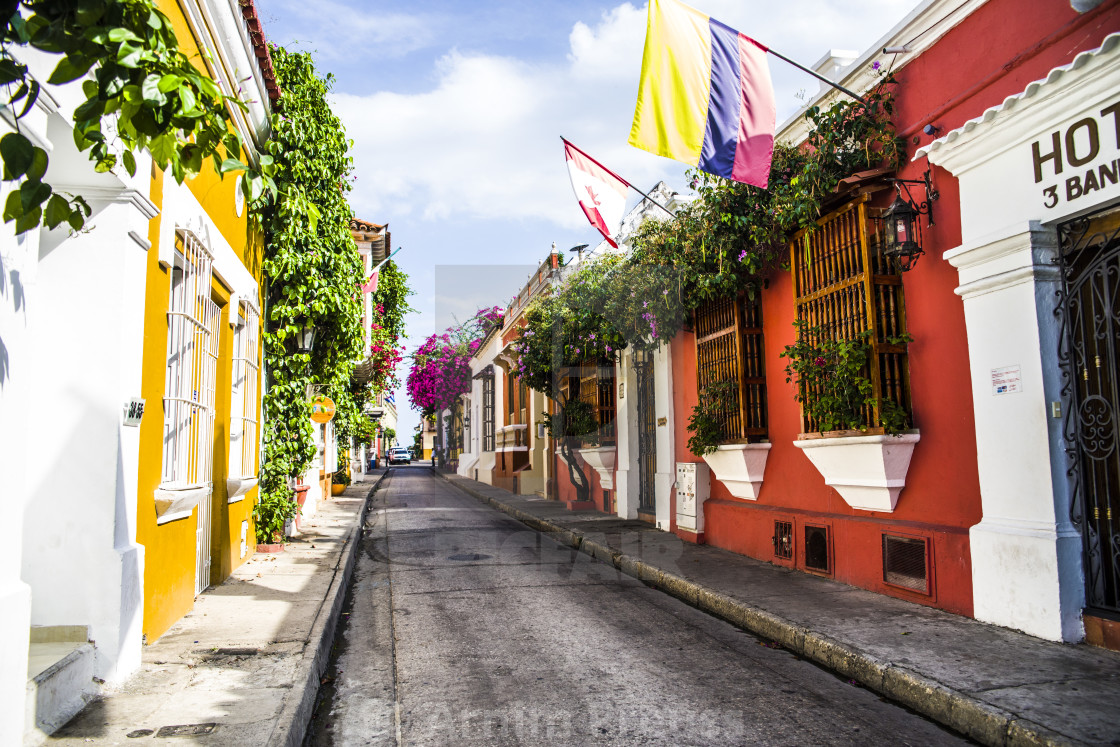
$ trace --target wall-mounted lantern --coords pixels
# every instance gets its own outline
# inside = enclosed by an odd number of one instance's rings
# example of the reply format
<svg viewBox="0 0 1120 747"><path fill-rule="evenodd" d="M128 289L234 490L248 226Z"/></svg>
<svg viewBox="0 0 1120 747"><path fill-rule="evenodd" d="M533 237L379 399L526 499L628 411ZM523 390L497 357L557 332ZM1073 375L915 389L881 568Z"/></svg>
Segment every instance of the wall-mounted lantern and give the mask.
<svg viewBox="0 0 1120 747"><path fill-rule="evenodd" d="M938 199L939 193L932 187L929 169L920 180L893 179L897 196L882 218L885 230L884 254L893 260L900 271L905 272L913 268L919 257L924 254L919 217L923 215L927 216L927 226L934 226L930 204ZM913 198L910 189L911 184L924 186L926 199L918 205ZM903 197L904 188L906 193Z"/></svg>
<svg viewBox="0 0 1120 747"><path fill-rule="evenodd" d="M312 322L306 321L302 329L295 335L296 352L306 354L310 354L313 348L315 337L318 330Z"/></svg>

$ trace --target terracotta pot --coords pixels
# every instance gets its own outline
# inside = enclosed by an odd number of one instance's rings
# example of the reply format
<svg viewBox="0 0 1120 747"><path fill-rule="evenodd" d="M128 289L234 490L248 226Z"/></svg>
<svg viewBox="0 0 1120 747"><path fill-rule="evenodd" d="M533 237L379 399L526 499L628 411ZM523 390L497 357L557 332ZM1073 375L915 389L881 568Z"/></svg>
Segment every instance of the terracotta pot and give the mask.
<svg viewBox="0 0 1120 747"><path fill-rule="evenodd" d="M268 544L257 544L256 548L256 552L261 553L275 553L284 552L285 548L284 543L270 543Z"/></svg>
<svg viewBox="0 0 1120 747"><path fill-rule="evenodd" d="M297 485L294 490L297 504L299 508L295 517L295 521L297 530L302 529L302 510L305 503L310 486L302 485Z"/></svg>

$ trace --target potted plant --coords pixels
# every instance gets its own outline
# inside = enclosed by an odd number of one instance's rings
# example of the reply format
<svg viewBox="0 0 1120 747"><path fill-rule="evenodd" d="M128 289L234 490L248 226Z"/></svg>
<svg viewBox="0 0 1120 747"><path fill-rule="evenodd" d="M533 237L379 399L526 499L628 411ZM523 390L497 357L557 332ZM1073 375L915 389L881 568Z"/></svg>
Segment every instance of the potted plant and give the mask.
<svg viewBox="0 0 1120 747"><path fill-rule="evenodd" d="M711 383L699 392L698 403L694 408L687 427L693 434L688 441L688 448L707 463L715 476L734 497L749 500L757 500L760 491L771 443L727 443L723 425L728 409L738 406L738 382L728 379Z"/></svg>
<svg viewBox="0 0 1120 747"><path fill-rule="evenodd" d="M343 467L333 474L332 478L331 495L336 496L341 495L351 483L350 475L346 468Z"/></svg>
<svg viewBox="0 0 1120 747"><path fill-rule="evenodd" d="M257 552L271 553L284 551L284 527L288 520L294 516L298 508L291 495L290 489L285 486L282 490L263 492L259 497L253 513L257 548Z"/></svg>
<svg viewBox="0 0 1120 747"><path fill-rule="evenodd" d="M920 437L917 431L908 431L909 415L898 402L876 396L867 372L873 351L870 331L865 331L850 339L832 339L822 328L811 328L800 320L795 323L798 339L780 355L790 361L786 366L787 383L796 382L798 399L807 422L817 425L818 432L802 434L793 444L802 450L832 488L852 507L872 511L892 512L902 489L914 447ZM909 335L888 340L888 344L903 345L911 341Z"/></svg>

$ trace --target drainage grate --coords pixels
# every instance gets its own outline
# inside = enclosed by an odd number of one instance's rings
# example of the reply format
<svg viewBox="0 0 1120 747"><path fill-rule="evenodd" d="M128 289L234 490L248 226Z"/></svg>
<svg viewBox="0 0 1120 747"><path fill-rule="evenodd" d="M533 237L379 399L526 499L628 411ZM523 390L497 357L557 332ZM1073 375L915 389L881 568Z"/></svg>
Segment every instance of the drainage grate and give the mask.
<svg viewBox="0 0 1120 747"><path fill-rule="evenodd" d="M828 528L821 526L804 526L805 568L826 573L830 573Z"/></svg>
<svg viewBox="0 0 1120 747"><path fill-rule="evenodd" d="M792 522L784 521L775 521L774 526L773 544L775 557L781 559L792 559L793 555L793 533Z"/></svg>
<svg viewBox="0 0 1120 747"><path fill-rule="evenodd" d="M458 554L447 557L449 560L458 561L477 561L491 558L493 556L489 555L476 553L466 553L462 554Z"/></svg>
<svg viewBox="0 0 1120 747"><path fill-rule="evenodd" d="M210 734L216 729L217 723L203 723L201 724L177 725L161 727L156 733L155 738L196 736Z"/></svg>
<svg viewBox="0 0 1120 747"><path fill-rule="evenodd" d="M884 582L928 594L929 589L927 561L928 555L928 540L916 538L894 536L883 534L883 560Z"/></svg>

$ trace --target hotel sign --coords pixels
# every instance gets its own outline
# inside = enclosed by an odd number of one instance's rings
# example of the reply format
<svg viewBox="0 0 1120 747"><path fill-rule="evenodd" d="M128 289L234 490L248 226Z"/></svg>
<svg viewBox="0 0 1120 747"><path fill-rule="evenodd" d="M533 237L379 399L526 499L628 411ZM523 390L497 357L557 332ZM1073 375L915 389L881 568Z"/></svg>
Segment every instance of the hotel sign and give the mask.
<svg viewBox="0 0 1120 747"><path fill-rule="evenodd" d="M1051 210L1063 205L1062 212L1079 209L1081 200L1087 206L1094 203L1094 193L1120 183L1120 100L1094 113L1074 122L1064 129L1054 131L1034 141L1031 148L1035 184L1040 186L1044 207Z"/></svg>

